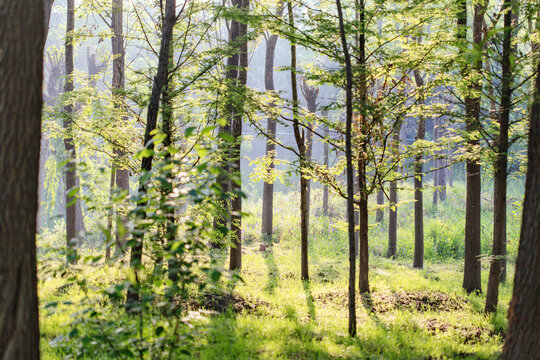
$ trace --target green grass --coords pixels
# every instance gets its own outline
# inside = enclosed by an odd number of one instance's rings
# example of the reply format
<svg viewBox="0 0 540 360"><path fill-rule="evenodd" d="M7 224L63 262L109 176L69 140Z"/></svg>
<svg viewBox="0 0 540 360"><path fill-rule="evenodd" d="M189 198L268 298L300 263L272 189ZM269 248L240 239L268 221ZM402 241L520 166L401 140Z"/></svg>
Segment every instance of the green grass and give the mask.
<svg viewBox="0 0 540 360"><path fill-rule="evenodd" d="M500 288L499 312L493 316L483 314L484 295L467 295L461 288L464 211L463 184L458 184L436 211L426 200L426 259L424 270L412 269L413 230L412 204L406 201L413 195L409 189L400 190L400 200L406 200L399 208L398 260L390 260L383 257L387 244L386 218L383 224L370 224L370 281L372 293L370 297L358 295L356 305L358 324L357 336L352 338L347 335L347 292L348 282L347 243L344 220L319 216L320 191L314 190L310 236L310 283L302 282L300 278L297 194L276 196L275 224L277 236L269 253L259 253L260 200L250 202L244 207L254 215L244 219L243 282L234 286L234 294L253 306L243 311L229 310L194 321L194 340L190 346L191 356L177 354L171 358L219 359L494 359L500 354L503 334L506 328L506 310L511 297L513 270L519 224L512 216L520 211L518 202L509 208L509 281ZM59 359L63 357L62 350L51 346L50 341L69 331L70 316L78 307L62 305L50 315L43 306L52 301L76 301L83 296L77 287L57 291L66 281L55 276L40 283L42 348L42 359ZM112 283L125 276L125 269L80 266L89 284ZM491 218L488 201L484 199L482 250L485 255L489 253ZM485 293L488 275L488 261L482 261L482 282ZM344 211L343 200L333 199L332 209L335 214ZM423 306L438 297L444 297L450 304ZM225 253L214 253L215 257L225 262ZM423 301L408 303L399 301L415 298ZM509 187L519 196L520 187ZM482 197L490 198L487 192Z"/></svg>

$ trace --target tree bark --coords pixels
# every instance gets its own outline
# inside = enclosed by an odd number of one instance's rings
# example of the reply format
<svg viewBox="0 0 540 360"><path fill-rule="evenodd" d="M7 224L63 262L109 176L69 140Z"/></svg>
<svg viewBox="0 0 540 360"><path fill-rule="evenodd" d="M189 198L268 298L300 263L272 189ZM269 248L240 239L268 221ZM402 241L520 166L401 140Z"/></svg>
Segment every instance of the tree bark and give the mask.
<svg viewBox="0 0 540 360"><path fill-rule="evenodd" d="M391 180L389 188L389 221L388 246L387 257L395 259L397 248L397 205L398 201L397 186L397 181ZM399 118L394 130L393 137L391 146L391 150L395 158L399 157L399 147L400 133L402 122Z"/></svg>
<svg viewBox="0 0 540 360"><path fill-rule="evenodd" d="M66 132L64 139L64 144L67 157L65 180L66 224L67 262L74 265L77 261L77 216L77 194L69 193L78 187L76 163L77 159L76 150L73 139L72 130L74 111L73 103L70 99L64 108L64 117L63 126ZM67 0L67 20L66 31L65 54L65 73L66 77L64 91L66 94L74 90L73 79L74 64L73 63L73 44L74 20L74 0Z"/></svg>
<svg viewBox="0 0 540 360"><path fill-rule="evenodd" d="M540 221L540 194L538 190L540 186L540 63L538 63L534 98L530 114L530 123L528 153L528 167L526 180L520 240L514 282L513 296L508 313L509 325L502 356L502 360L519 359L537 359L540 352L540 307L537 302L540 297Z"/></svg>
<svg viewBox="0 0 540 360"><path fill-rule="evenodd" d="M358 176L359 198L359 291L362 293L369 292L369 280L368 275L369 271L368 234L369 230L368 219L368 200L366 170L366 165L367 147L365 138L359 146L358 157ZM356 13L360 26L360 31L357 39L359 52L358 63L360 69L359 80L359 90L360 104L362 111L359 117L359 128L362 133L367 132L367 74L365 50L366 19L365 8L365 0L359 0L356 5Z"/></svg>
<svg viewBox="0 0 540 360"><path fill-rule="evenodd" d="M479 258L481 249L481 171L479 161L474 157L476 153L475 149L479 145L479 141L473 137L467 143L469 150L469 158L466 163L467 186L466 195L465 253L463 288L469 293L476 292L481 292L481 263ZM481 83L475 82L469 85L469 92L465 98L466 131L471 134L478 131L480 124L480 97L478 93L481 89ZM473 48L481 55L482 39L482 27L485 9L484 5L476 4L474 8L473 25ZM460 0L460 11L458 15L458 40L466 42L467 28L467 13L466 0ZM482 59L477 55L472 65L472 70L479 72L482 67ZM468 77L470 70L468 64L462 71L464 79Z"/></svg>
<svg viewBox="0 0 540 360"><path fill-rule="evenodd" d="M422 152L419 152L415 158L414 170L415 174L414 183L414 197L415 201L414 208L414 219L415 239L414 254L413 267L419 269L423 269L424 249L424 244L423 199L423 157ZM426 124L424 116L419 116L416 137L415 141L421 141L425 139ZM418 70L414 69L414 75L417 88L421 88L424 86L424 82Z"/></svg>
<svg viewBox="0 0 540 360"><path fill-rule="evenodd" d="M353 97L353 76L351 60L347 43L341 4L340 0L336 0L336 4L339 20L340 35L345 58L346 74L346 134L345 132L346 144L347 192L347 213L348 227L349 249L349 273L348 306L349 310L348 317L348 331L350 336L355 336L357 329L355 297L355 268L356 264L355 245L354 197L354 173L352 154L352 125L353 109L352 105Z"/></svg>
<svg viewBox="0 0 540 360"><path fill-rule="evenodd" d="M499 115L498 119L499 123L499 132L497 142L495 145L496 150L494 166L494 204L493 237L492 260L490 268L486 298L485 309L486 312L496 312L498 303L498 292L500 279L503 269L503 247L506 242L506 218L507 168L508 136L510 116L512 91L511 53L512 15L512 0L505 0L504 5L506 12L504 16L503 51L502 57L501 100Z"/></svg>
<svg viewBox="0 0 540 360"><path fill-rule="evenodd" d="M270 161L266 170L268 177L272 181L264 181L263 186L262 220L261 231L263 241L271 242L273 237L273 202L274 198L273 187L273 182L275 163L274 163L276 147L275 141L277 121L273 115L267 118L267 132L269 136L266 143L266 148L265 155ZM266 43L265 68L265 90L268 92L275 92L274 77L274 68L275 50L278 38L278 34L271 34ZM276 13L276 17L281 18L283 11L283 2L279 1ZM274 102L269 105L275 107Z"/></svg>
<svg viewBox="0 0 540 360"><path fill-rule="evenodd" d="M0 185L3 190L0 203L0 309L0 358L8 360L36 360L40 359L39 340L36 253L36 223L41 125L44 33L44 1L24 0L0 0L0 95L0 174Z"/></svg>
<svg viewBox="0 0 540 360"><path fill-rule="evenodd" d="M144 147L153 151L154 147L151 134L156 128L159 109L160 96L168 74L168 67L173 30L176 20L176 0L166 0L164 21L163 22L162 35L157 73L153 80L152 90L148 107L144 140ZM144 235L138 230L133 236L133 243L130 256L130 266L135 272L135 284L129 286L126 301L126 306L130 311L139 301L139 293L140 277L138 273L143 266L142 261L143 243ZM142 158L141 170L143 173L151 171L152 167L153 155ZM137 214L138 221L146 219L145 203L141 203L137 205L142 208ZM146 185L142 179L139 186L139 193L143 196L146 192Z"/></svg>
<svg viewBox="0 0 540 360"><path fill-rule="evenodd" d="M377 205L379 206L376 211L376 223L380 223L384 221L384 211L382 207L384 204L384 199L385 195L383 190L381 188L377 193L377 198L376 196L377 201Z"/></svg>
<svg viewBox="0 0 540 360"><path fill-rule="evenodd" d="M233 195L232 201L231 232L233 237L230 253L230 262L229 266L230 270L240 270L242 266L242 221L241 217L242 207L242 198L240 194L242 189L241 182L242 177L241 168L242 125L244 113L244 103L247 80L248 54L248 49L247 30L248 26L246 22L241 22L239 25L239 36L242 42L239 48L239 65L237 86L240 94L239 102L236 106L232 120L232 126L231 131L235 141L232 151L232 158L233 162L232 166L238 181L231 181L231 188ZM246 14L248 13L250 4L249 0L233 0L233 5L237 6Z"/></svg>
<svg viewBox="0 0 540 360"><path fill-rule="evenodd" d="M298 93L296 72L297 70L296 44L293 38L291 41L291 70L290 74L291 78L293 117L293 129L296 143L298 148L300 164L300 195L301 229L301 279L306 281L309 280L308 255L308 203L307 199L308 181L304 173L306 158L306 154L305 131L300 132L298 117ZM291 2L288 2L289 28L294 31L294 16Z"/></svg>
<svg viewBox="0 0 540 360"><path fill-rule="evenodd" d="M111 28L113 35L111 39L111 43L113 56L113 68L112 87L115 109L121 111L125 106L125 98L123 93L125 86L125 52L123 34L123 0L113 0L111 12ZM113 163L116 174L115 184L117 189L124 192L129 196L130 186L129 172L124 163L127 155L122 149L114 149L115 159ZM117 208L123 226L116 229L116 241L118 250L125 250L128 233L128 223L123 210ZM122 123L127 121L127 117L122 117Z"/></svg>

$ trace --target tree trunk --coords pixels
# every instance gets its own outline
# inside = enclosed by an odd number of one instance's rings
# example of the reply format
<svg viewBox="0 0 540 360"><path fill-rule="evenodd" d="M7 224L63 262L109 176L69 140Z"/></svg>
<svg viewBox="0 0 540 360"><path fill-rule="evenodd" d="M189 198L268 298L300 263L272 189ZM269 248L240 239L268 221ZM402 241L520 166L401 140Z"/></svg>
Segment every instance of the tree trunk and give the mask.
<svg viewBox="0 0 540 360"><path fill-rule="evenodd" d="M265 155L270 161L266 170L269 180L265 180L263 184L262 222L261 229L262 237L263 241L271 242L273 237L273 202L274 198L273 189L273 184L274 170L275 166L274 161L276 154L276 148L274 140L276 135L276 129L277 123L274 115L267 117L267 131L269 138L266 143L266 148ZM278 38L278 34L271 34L266 43L265 68L265 88L267 92L275 92L274 79L274 68L275 50ZM283 11L283 2L280 1L277 6L276 17L281 18ZM269 105L275 107L274 102Z"/></svg>
<svg viewBox="0 0 540 360"><path fill-rule="evenodd" d="M415 237L414 256L413 267L419 269L423 269L424 249L423 196L423 156L421 151L416 155L414 167L415 176L414 181L414 197L415 201L414 208L414 221ZM424 116L419 116L416 137L415 141L421 141L425 139L426 122ZM424 82L418 70L414 69L414 75L417 88L421 88L424 86Z"/></svg>
<svg viewBox="0 0 540 360"><path fill-rule="evenodd" d="M433 184L434 188L433 195L433 208L436 209L438 204L439 194L439 178L440 170L436 170L440 167L440 161L438 158L438 151L433 158ZM439 137L439 126L440 122L439 119L435 119L433 129L433 141L437 144Z"/></svg>
<svg viewBox="0 0 540 360"><path fill-rule="evenodd" d="M329 214L329 192L328 185L324 184L326 185L323 185L323 199L322 203L323 214L326 216L330 215ZM329 163L329 146L327 142L325 141L323 145L323 163L326 169L328 169ZM328 125L324 125L324 135L326 139L329 135L329 132Z"/></svg>
<svg viewBox="0 0 540 360"><path fill-rule="evenodd" d="M382 207L384 205L384 201L385 195L383 189L380 189L377 193L377 204L379 207L376 211L376 223L380 223L384 221L384 211Z"/></svg>
<svg viewBox="0 0 540 360"><path fill-rule="evenodd" d="M125 98L123 93L125 86L125 54L123 34L123 0L113 0L111 12L111 29L113 33L111 40L113 59L113 69L112 85L114 100L114 107L120 112L125 106ZM114 149L115 159L113 163L116 174L115 184L117 189L124 192L129 196L130 187L129 170L125 165L127 153L120 149ZM116 232L116 241L118 249L125 250L128 233L127 229L128 227L125 211L117 208L122 223L122 227L117 227ZM122 116L122 122L126 122L127 118Z"/></svg>
<svg viewBox="0 0 540 360"><path fill-rule="evenodd" d="M397 181L394 180L390 182L389 191L389 196L390 200L389 207L389 232L388 234L389 238L387 257L395 259L397 248L397 205L398 201L397 186ZM402 122L401 120L398 120L396 125L395 125L391 147L394 158L399 158L399 148L400 134Z"/></svg>
<svg viewBox="0 0 540 360"><path fill-rule="evenodd" d="M502 360L519 359L537 359L540 352L540 307L537 302L540 297L540 224L538 220L540 216L540 164L540 63L538 63L534 99L530 114L530 123L528 153L528 167L526 180L520 240L514 282L513 296L508 313L509 325L502 356Z"/></svg>
<svg viewBox="0 0 540 360"><path fill-rule="evenodd" d="M241 96L233 117L231 131L235 141L232 151L233 168L239 182L231 181L231 187L233 195L232 204L231 229L232 237L232 244L230 252L230 262L229 266L230 270L240 270L242 266L242 225L241 212L242 212L241 181L242 174L241 169L242 122L244 114L244 109L245 89L247 82L248 52L247 27L247 23L243 22L239 24L239 35L243 40L239 50L239 56L238 85ZM249 11L249 0L236 0L232 2L241 9L246 15Z"/></svg>
<svg viewBox="0 0 540 360"><path fill-rule="evenodd" d="M368 219L368 200L366 170L367 145L365 141L359 146L358 157L358 176L359 198L359 291L362 293L369 292L369 282L368 275L369 271L368 234L369 230ZM368 128L367 115L367 74L365 48L366 21L365 4L365 0L358 0L356 15L360 25L360 31L357 39L359 52L358 63L360 69L359 80L359 88L360 106L362 112L359 117L359 128L362 133L366 133Z"/></svg>
<svg viewBox="0 0 540 360"><path fill-rule="evenodd" d="M300 201L301 223L301 280L309 280L308 255L308 203L307 199L308 181L304 173L304 169L306 165L306 154L305 131L300 132L298 117L298 92L296 72L297 68L296 48L296 44L293 38L291 41L291 70L290 74L291 78L292 97L293 107L293 128L295 139L298 149L300 164ZM294 16L291 2L288 2L289 28L294 31Z"/></svg>
<svg viewBox="0 0 540 360"><path fill-rule="evenodd" d="M77 194L71 192L78 187L76 163L77 159L72 132L72 128L74 112L74 107L71 99L64 108L64 119L63 124L66 134L64 138L64 143L67 159L65 179L66 225L67 262L74 265L77 261ZM74 64L73 63L73 40L72 40L74 29L74 0L67 0L67 20L66 31L65 54L65 73L66 77L64 91L67 94L74 90L73 79Z"/></svg>
<svg viewBox="0 0 540 360"><path fill-rule="evenodd" d="M465 253L463 288L469 293L474 292L481 292L481 263L479 258L481 249L481 179L480 164L474 156L478 152L474 149L479 145L479 141L473 138L468 140L469 158L466 163L467 186L466 195ZM477 94L481 88L481 83L476 82L469 85L469 93L465 98L466 131L472 134L479 130L480 122L480 98ZM478 4L474 6L473 27L473 45L475 53L481 54L482 40L482 27L485 9L483 5ZM458 14L458 40L466 42L467 28L467 12L466 1L460 1L461 8ZM479 56L474 60L472 67L474 71L480 71L482 67L482 60ZM468 76L470 72L468 64L462 72L464 79Z"/></svg>
<svg viewBox="0 0 540 360"><path fill-rule="evenodd" d="M107 235L105 247L106 247L105 252L105 260L108 261L111 259L111 240L113 236L113 231L114 209L114 200L113 202L114 195L115 179L116 175L115 172L114 167L111 166L110 182L109 195L109 207L107 221Z"/></svg>
<svg viewBox="0 0 540 360"><path fill-rule="evenodd" d="M346 141L346 154L347 180L347 213L348 227L349 249L349 277L348 300L349 315L348 320L348 331L350 336L355 336L357 331L355 296L355 268L356 264L355 245L354 197L354 173L352 154L352 125L353 109L352 105L353 99L353 76L351 60L348 50L341 4L340 0L336 0L337 12L338 12L340 33L343 51L345 56L346 76L346 131L345 135Z"/></svg>
<svg viewBox="0 0 540 360"><path fill-rule="evenodd" d="M168 74L168 68L173 29L176 21L176 0L166 0L164 21L163 22L162 35L157 73L154 79L148 107L144 140L144 147L153 151L154 147L151 134L156 128L159 109L160 96ZM131 250L130 259L130 266L135 272L135 284L131 284L128 290L126 301L126 307L130 310L139 300L139 293L140 277L138 273L143 266L142 262L143 242L144 236L141 229L132 235L134 243ZM153 155L142 158L141 170L143 173L151 171L152 167ZM137 218L140 222L146 218L146 213L144 208L147 203L138 203L140 209L137 214ZM139 192L143 199L146 192L146 184L141 177L139 188Z"/></svg>
<svg viewBox="0 0 540 360"><path fill-rule="evenodd" d="M503 268L503 246L506 242L506 204L507 182L507 168L508 136L511 105L512 89L511 55L512 11L512 0L505 0L504 6L507 10L504 16L504 29L502 63L502 81L501 102L499 114L499 133L496 145L496 150L494 168L494 200L493 243L492 254L493 258L490 268L486 298L485 309L486 312L496 312L498 303L498 292L500 279Z"/></svg>
<svg viewBox="0 0 540 360"><path fill-rule="evenodd" d="M0 163L0 185L3 190L0 203L0 301L0 359L13 360L38 360L40 356L39 347L40 337L38 319L38 308L36 262L36 223L41 124L44 33L44 5L42 1L18 0L0 0L0 80Z"/></svg>

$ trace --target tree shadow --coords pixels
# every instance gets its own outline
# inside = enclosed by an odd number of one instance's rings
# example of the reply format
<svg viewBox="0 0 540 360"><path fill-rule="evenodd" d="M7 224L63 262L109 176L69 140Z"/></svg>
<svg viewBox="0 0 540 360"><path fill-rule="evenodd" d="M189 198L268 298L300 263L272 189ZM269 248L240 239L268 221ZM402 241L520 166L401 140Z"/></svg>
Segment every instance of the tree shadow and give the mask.
<svg viewBox="0 0 540 360"><path fill-rule="evenodd" d="M382 322L379 317L378 317L373 305L373 299L370 293L366 292L360 294L364 308L365 308L368 315L374 322L377 326L386 329L385 325Z"/></svg>
<svg viewBox="0 0 540 360"><path fill-rule="evenodd" d="M265 287L265 291L270 294L274 294L277 287L278 287L280 278L279 270L276 263L272 247L269 247L264 255L265 259L265 263L268 269L268 279L267 283Z"/></svg>
<svg viewBox="0 0 540 360"><path fill-rule="evenodd" d="M313 321L317 320L316 319L316 314L314 301L310 286L310 282L308 281L303 281L302 283L304 291L306 295L306 300L308 311L309 318Z"/></svg>

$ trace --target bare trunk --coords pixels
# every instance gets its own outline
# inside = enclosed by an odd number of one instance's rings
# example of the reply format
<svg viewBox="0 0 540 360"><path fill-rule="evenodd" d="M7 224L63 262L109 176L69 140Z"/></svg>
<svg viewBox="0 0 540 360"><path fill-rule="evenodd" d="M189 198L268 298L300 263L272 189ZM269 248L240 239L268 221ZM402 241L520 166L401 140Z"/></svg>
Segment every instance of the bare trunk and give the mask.
<svg viewBox="0 0 540 360"><path fill-rule="evenodd" d="M232 244L230 252L230 262L229 266L230 270L240 270L242 266L242 225L241 221L242 203L242 197L239 195L242 189L241 182L241 156L242 134L242 124L244 113L244 95L240 95L240 102L236 106L232 120L232 126L231 131L235 141L232 151L233 170L239 182L231 181L231 187L233 195L232 202L231 230L232 236ZM239 23L239 35L243 40L239 48L239 65L237 86L239 87L238 91L242 94L244 94L247 81L248 53L247 23ZM238 7L245 13L249 13L249 0L234 0L233 4Z"/></svg>
<svg viewBox="0 0 540 360"><path fill-rule="evenodd" d="M534 99L530 114L530 123L528 153L528 167L526 180L520 240L514 282L513 296L508 313L509 325L502 356L502 360L519 359L537 359L540 352L540 307L537 302L540 297L540 224L538 220L540 216L540 164L540 74L540 63L538 63Z"/></svg>
<svg viewBox="0 0 540 360"><path fill-rule="evenodd" d="M274 161L276 154L276 148L274 140L276 135L276 120L273 116L267 117L267 131L269 138L266 143L266 148L265 155L270 161L266 169L268 178L272 181L264 181L263 186L262 220L261 229L262 237L263 241L271 242L273 237L273 203L274 199L273 186L273 181L275 164ZM278 38L278 34L273 34L267 39L265 61L265 88L267 92L275 92L274 79L274 68L275 50ZM280 18L283 11L283 3L280 1L275 15ZM275 107L275 103L271 103L271 107Z"/></svg>
<svg viewBox="0 0 540 360"><path fill-rule="evenodd" d="M380 189L377 193L377 205L381 208L377 208L376 213L376 222L380 223L384 221L384 211L382 207L384 205L384 201L385 195L383 189Z"/></svg>
<svg viewBox="0 0 540 360"><path fill-rule="evenodd" d="M0 0L0 47L1 51L0 64L0 144L0 185L3 190L0 205L0 315L0 359L36 360L40 358L39 344L40 338L38 319L38 308L36 262L36 222L39 166L42 96L44 29L44 1L17 0Z"/></svg>
<svg viewBox="0 0 540 360"><path fill-rule="evenodd" d="M63 125L66 132L64 139L65 150L68 157L66 167L65 181L66 223L67 262L74 265L77 261L77 194L72 192L78 187L76 163L77 159L75 146L73 141L72 128L74 112L74 107L71 99L64 109L64 118ZM65 63L66 68L65 73L66 77L64 90L66 94L74 90L73 79L74 64L73 63L73 43L72 38L74 30L74 0L67 0L67 20L66 31L65 54L66 58Z"/></svg>
<svg viewBox="0 0 540 360"><path fill-rule="evenodd" d="M295 139L298 149L300 164L300 200L301 222L301 280L309 280L308 255L308 203L307 198L308 182L303 171L306 165L306 154L305 131L300 132L300 128L298 118L298 90L296 72L297 71L296 44L292 39L290 48L291 52L291 70L290 74L291 78L292 97L293 107L293 128ZM289 26L291 30L295 29L294 24L294 16L291 2L288 3Z"/></svg>
<svg viewBox="0 0 540 360"><path fill-rule="evenodd" d="M113 0L111 12L111 26L113 34L111 41L113 57L113 71L112 84L114 100L114 107L120 111L125 107L125 101L123 92L125 87L125 54L123 34L123 0ZM129 196L130 188L129 169L127 169L125 164L127 155L122 149L114 149L115 159L113 164L116 174L115 184L117 189L124 192ZM126 219L125 211L121 208L117 208L118 214L122 223L122 227L117 227L116 232L116 242L119 250L125 250L128 233L127 229L129 225ZM122 117L120 127L128 120L124 117Z"/></svg>
<svg viewBox="0 0 540 360"><path fill-rule="evenodd" d="M503 247L506 242L506 218L507 168L508 136L512 93L511 50L512 16L512 11L511 0L505 0L504 5L508 10L504 16L504 30L502 64L502 79L501 104L499 114L499 133L496 145L496 150L494 168L495 172L494 177L494 195L493 245L492 252L493 259L490 268L486 298L485 309L486 312L496 312L498 303L498 292L500 279L503 269Z"/></svg>
<svg viewBox="0 0 540 360"><path fill-rule="evenodd" d="M342 46L345 57L346 75L346 131L345 135L346 141L347 193L347 213L348 227L349 249L349 275L348 298L348 331L350 336L355 336L357 329L355 294L355 268L356 264L355 243L354 198L354 175L352 147L352 125L353 109L352 105L353 99L353 78L352 65L347 43L341 4L340 0L336 0L336 4L339 18L339 24Z"/></svg>
<svg viewBox="0 0 540 360"><path fill-rule="evenodd" d="M481 292L481 263L479 258L481 249L480 243L481 237L481 175L479 162L474 157L476 153L474 149L478 146L479 142L473 138L468 141L470 159L467 160L466 167L467 181L465 239L465 257L463 287L468 293L475 292ZM482 85L476 82L468 86L470 92L465 98L466 126L467 132L474 133L478 131L480 118L480 98L477 94ZM485 9L482 5L477 4L474 8L473 25L473 47L481 54L482 38L482 27ZM459 4L463 7L458 15L459 39L466 40L467 19L466 2L464 1ZM480 71L482 67L482 59L477 57L472 65L473 71ZM469 74L469 65L463 71L464 78Z"/></svg>
<svg viewBox="0 0 540 360"><path fill-rule="evenodd" d="M424 249L424 244L423 199L423 156L420 152L415 159L414 169L415 173L414 184L414 197L415 201L414 210L414 221L415 237L414 256L413 267L419 269L423 269ZM420 141L425 139L426 122L424 117L420 116L418 120L418 124L416 136L416 141ZM421 88L424 86L424 82L418 70L414 69L414 75L417 88Z"/></svg>
<svg viewBox="0 0 540 360"><path fill-rule="evenodd" d="M397 205L398 201L397 186L397 181L394 180L390 182L389 190L390 194L389 195L390 199L389 208L389 221L388 246L387 257L395 259L397 248ZM392 154L395 158L399 158L399 148L400 134L402 122L399 118L395 127L391 147Z"/></svg>

